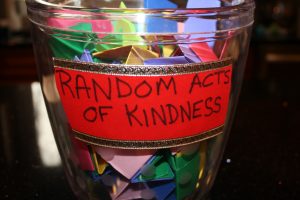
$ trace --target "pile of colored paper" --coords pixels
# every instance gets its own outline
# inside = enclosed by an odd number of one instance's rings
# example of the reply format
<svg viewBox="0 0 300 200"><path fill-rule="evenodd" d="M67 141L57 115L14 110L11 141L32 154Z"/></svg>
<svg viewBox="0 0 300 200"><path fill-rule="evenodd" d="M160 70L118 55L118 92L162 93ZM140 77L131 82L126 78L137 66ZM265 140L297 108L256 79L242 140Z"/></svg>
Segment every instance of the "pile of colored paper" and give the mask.
<svg viewBox="0 0 300 200"><path fill-rule="evenodd" d="M112 199L121 200L141 199L180 200L192 196L199 186L205 165L206 141L172 148L150 149L126 149L110 148L82 142L73 137L72 141L75 151L75 155L79 168L84 171L86 178L95 183L99 183L109 194ZM125 18L112 22L108 20L70 20L55 18L49 19L49 25L64 29L69 28L68 38L65 31L57 31L52 34L49 40L50 47L54 58L70 60L87 63L97 63L131 65L145 65L149 66L156 65L166 66L178 64L200 63L202 62L217 61L224 55L216 55L214 49L217 45L213 43L202 42L192 43L151 43L152 39L155 40L155 35L123 34L114 34L115 32L134 33L142 29L139 25ZM201 19L192 18L185 22L178 22L168 19L150 18L146 19L144 31L150 33L154 33L165 32L169 32L170 36L165 34L161 36L164 40L179 41L185 39L171 34L179 30L187 32L191 32L196 23L201 23ZM186 4L176 3L181 1L161 0L155 4L145 0L146 8L159 8L156 6L164 6L170 8L193 6L198 1L186 1ZM99 41L116 41L115 43L99 42ZM121 7L126 7L121 1ZM160 28L159 24L165 26Z"/></svg>

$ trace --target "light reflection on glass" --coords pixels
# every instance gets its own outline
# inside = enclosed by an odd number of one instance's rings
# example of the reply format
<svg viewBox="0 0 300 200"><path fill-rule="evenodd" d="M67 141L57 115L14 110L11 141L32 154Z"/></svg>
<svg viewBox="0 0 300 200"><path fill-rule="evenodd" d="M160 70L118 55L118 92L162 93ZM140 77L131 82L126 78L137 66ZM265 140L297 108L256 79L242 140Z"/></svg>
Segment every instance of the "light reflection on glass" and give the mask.
<svg viewBox="0 0 300 200"><path fill-rule="evenodd" d="M61 161L55 141L53 136L52 129L50 125L43 97L40 85L37 81L31 84L32 99L34 107L35 125L35 126L37 137L38 146L42 162L42 164L48 167L55 167L61 165Z"/></svg>

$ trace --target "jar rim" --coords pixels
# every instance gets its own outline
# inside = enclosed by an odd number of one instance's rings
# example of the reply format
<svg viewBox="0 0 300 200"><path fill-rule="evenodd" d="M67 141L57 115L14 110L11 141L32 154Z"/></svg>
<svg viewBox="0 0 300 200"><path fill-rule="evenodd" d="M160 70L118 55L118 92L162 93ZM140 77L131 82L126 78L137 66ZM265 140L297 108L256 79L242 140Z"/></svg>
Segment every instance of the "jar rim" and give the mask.
<svg viewBox="0 0 300 200"><path fill-rule="evenodd" d="M221 12L225 10L229 10L236 9L242 7L247 10L252 8L256 6L254 0L244 0L232 1L232 4L229 4L225 6L220 6L218 7L214 6L186 8L157 8L131 7L127 8L107 7L93 7L65 5L56 3L52 3L44 0L25 0L28 7L40 8L41 10L50 9L74 10L94 11L98 10L105 11L126 11L137 12L141 11L145 12L150 11L150 12L157 11L193 11L193 14L195 11L199 11L199 13L204 12L202 11L209 12Z"/></svg>
<svg viewBox="0 0 300 200"><path fill-rule="evenodd" d="M80 20L105 20L116 21L124 19L135 20L139 18L142 15L148 19L151 18L169 19L180 22L191 18L196 19L213 20L217 23L223 24L222 27L217 30L210 28L201 27L201 30L197 30L177 32L168 32L164 31L158 33L161 35L168 35L172 34L187 35L197 34L208 38L215 33L224 33L232 31L236 32L238 30L252 25L254 20L254 12L255 4L253 0L244 0L242 4L232 6L205 8L191 8L169 9L158 9L136 8L94 8L78 7L55 5L47 5L39 3L41 2L46 2L43 0L26 0L28 11L28 17L31 22L41 27L45 30L56 29L73 32L79 32L68 28L61 28L49 25L47 20L50 18L55 18L73 20L80 18ZM140 34L143 35L156 35L157 32L150 32L143 30L142 31L126 32L122 32L114 31L113 34L130 35ZM105 32L93 31L93 33L100 34L110 34L113 32Z"/></svg>

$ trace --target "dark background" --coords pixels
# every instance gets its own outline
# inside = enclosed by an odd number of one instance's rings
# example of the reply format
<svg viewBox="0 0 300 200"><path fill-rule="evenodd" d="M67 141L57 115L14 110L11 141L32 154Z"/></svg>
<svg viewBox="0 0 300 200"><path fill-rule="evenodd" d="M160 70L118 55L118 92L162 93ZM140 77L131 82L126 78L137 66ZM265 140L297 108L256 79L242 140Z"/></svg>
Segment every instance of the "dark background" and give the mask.
<svg viewBox="0 0 300 200"><path fill-rule="evenodd" d="M233 127L218 174L211 195L211 200L228 199L253 199L292 200L300 199L300 133L299 129L300 119L300 86L299 82L300 66L300 2L296 0L265 0L257 2L256 18L242 91ZM34 125L36 118L33 108L31 83L37 80L33 55L26 21L22 5L17 5L19 19L15 22L7 19L9 9L0 5L0 148L0 199L74 199L67 183L61 166L51 167L45 167L41 158L37 142L37 136Z"/></svg>

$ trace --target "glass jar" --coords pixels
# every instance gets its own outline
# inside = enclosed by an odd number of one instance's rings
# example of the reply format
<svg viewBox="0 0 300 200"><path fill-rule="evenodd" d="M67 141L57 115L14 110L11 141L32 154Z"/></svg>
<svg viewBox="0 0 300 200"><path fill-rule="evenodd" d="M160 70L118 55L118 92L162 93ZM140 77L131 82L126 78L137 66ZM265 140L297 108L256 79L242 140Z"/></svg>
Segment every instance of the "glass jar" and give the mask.
<svg viewBox="0 0 300 200"><path fill-rule="evenodd" d="M82 0L27 0L28 16L31 23L34 50L41 84L54 134L71 188L79 199L114 199L118 200L133 199L197 199L205 197L212 186L230 130L242 82L253 20L254 4L252 0L231 1L207 0L162 0L158 2L153 0L96 1Z"/></svg>

